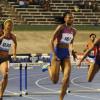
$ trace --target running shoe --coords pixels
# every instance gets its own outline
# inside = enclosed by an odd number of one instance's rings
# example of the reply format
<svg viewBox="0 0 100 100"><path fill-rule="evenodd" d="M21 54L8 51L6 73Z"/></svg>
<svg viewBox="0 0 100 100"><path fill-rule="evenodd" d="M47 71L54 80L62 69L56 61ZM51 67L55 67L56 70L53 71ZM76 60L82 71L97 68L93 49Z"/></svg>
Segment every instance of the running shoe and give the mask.
<svg viewBox="0 0 100 100"><path fill-rule="evenodd" d="M44 72L48 70L48 66L51 66L49 65L51 64L47 63L43 65L42 68L42 72Z"/></svg>

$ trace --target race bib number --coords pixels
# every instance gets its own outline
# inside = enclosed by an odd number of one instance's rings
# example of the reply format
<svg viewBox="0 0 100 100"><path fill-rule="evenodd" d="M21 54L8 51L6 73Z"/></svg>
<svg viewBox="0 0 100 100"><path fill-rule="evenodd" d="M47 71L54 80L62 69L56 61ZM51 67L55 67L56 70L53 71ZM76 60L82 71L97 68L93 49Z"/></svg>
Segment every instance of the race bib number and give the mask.
<svg viewBox="0 0 100 100"><path fill-rule="evenodd" d="M94 50L92 50L89 55L90 56L95 56Z"/></svg>
<svg viewBox="0 0 100 100"><path fill-rule="evenodd" d="M61 43L71 43L71 42L73 38L73 34L65 33L62 34Z"/></svg>
<svg viewBox="0 0 100 100"><path fill-rule="evenodd" d="M13 41L12 40L8 40L4 39L3 40L0 46L0 50L3 50L8 51L10 48Z"/></svg>

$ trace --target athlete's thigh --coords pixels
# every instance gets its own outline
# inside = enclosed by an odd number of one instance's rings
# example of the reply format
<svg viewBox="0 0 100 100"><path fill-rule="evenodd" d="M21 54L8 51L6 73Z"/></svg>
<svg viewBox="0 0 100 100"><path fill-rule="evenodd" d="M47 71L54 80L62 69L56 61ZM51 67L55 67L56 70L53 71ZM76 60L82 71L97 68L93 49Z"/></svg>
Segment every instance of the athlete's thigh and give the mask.
<svg viewBox="0 0 100 100"><path fill-rule="evenodd" d="M100 68L99 65L95 64L96 63L92 64L91 62L90 67L88 73L89 74L93 76L98 72Z"/></svg>
<svg viewBox="0 0 100 100"><path fill-rule="evenodd" d="M96 64L92 63L89 63L89 71L95 70L93 69L95 68L94 65Z"/></svg>
<svg viewBox="0 0 100 100"><path fill-rule="evenodd" d="M96 73L97 72L100 70L100 65L99 65L95 63L94 65Z"/></svg>
<svg viewBox="0 0 100 100"><path fill-rule="evenodd" d="M8 61L4 61L6 62L2 62L0 65L0 70L1 74L6 74L4 73L8 72Z"/></svg>
<svg viewBox="0 0 100 100"><path fill-rule="evenodd" d="M64 61L61 61L60 71L63 73L64 73Z"/></svg>
<svg viewBox="0 0 100 100"><path fill-rule="evenodd" d="M95 70L95 68L94 63L90 63L89 65L88 72L88 76L94 75L93 74Z"/></svg>
<svg viewBox="0 0 100 100"><path fill-rule="evenodd" d="M58 61L54 59L52 59L51 62L52 74L59 74L60 68L60 61Z"/></svg>
<svg viewBox="0 0 100 100"><path fill-rule="evenodd" d="M71 63L69 58L68 58L64 60L64 67L63 65L64 69L64 75L65 77L70 75L71 69Z"/></svg>

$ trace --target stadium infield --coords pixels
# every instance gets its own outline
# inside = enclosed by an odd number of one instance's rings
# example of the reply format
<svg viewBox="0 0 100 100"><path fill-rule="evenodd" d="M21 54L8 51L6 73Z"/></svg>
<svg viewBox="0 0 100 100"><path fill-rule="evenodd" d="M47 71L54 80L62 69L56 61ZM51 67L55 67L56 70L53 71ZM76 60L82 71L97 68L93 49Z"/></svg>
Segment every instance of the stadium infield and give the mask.
<svg viewBox="0 0 100 100"><path fill-rule="evenodd" d="M57 26L59 24L53 25L28 25L22 24L24 25L20 24L22 25L14 25L14 30L17 31L35 31L33 30L37 31L41 31L39 30L44 31L47 30L45 31L50 30L54 30ZM72 25L79 30L83 30L94 31L95 30L96 31L100 31L100 25Z"/></svg>
<svg viewBox="0 0 100 100"><path fill-rule="evenodd" d="M54 30L48 30L42 31L40 30L36 31L38 30L34 31L27 31L23 30L25 31L14 31L14 34L16 34L18 42L18 48L17 53L32 53L30 54L35 53L50 53L49 42L50 44L50 38L52 37L53 33ZM100 37L100 31L91 30L93 31L91 31L87 30L89 31L83 30L79 30L78 29L77 34L75 38L75 41L74 46L76 51L80 53L81 52L83 52L85 45L85 44L87 41L89 37L90 32L91 33L95 33L97 36L97 38Z"/></svg>

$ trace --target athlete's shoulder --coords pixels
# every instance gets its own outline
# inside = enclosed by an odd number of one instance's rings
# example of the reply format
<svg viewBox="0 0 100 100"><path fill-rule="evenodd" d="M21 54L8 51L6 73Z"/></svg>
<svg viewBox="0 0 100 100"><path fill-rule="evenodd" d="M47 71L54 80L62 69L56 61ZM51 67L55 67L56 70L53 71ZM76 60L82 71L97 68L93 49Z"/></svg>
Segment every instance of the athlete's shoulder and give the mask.
<svg viewBox="0 0 100 100"><path fill-rule="evenodd" d="M55 30L55 32L61 31L63 29L63 25L61 24L57 26Z"/></svg>
<svg viewBox="0 0 100 100"><path fill-rule="evenodd" d="M0 35L1 36L4 34L1 30Z"/></svg>
<svg viewBox="0 0 100 100"><path fill-rule="evenodd" d="M72 30L76 32L77 32L77 29L74 27L72 27Z"/></svg>
<svg viewBox="0 0 100 100"><path fill-rule="evenodd" d="M95 46L99 44L100 44L100 38L99 38L95 40L94 45Z"/></svg>
<svg viewBox="0 0 100 100"><path fill-rule="evenodd" d="M100 42L100 38L97 38L96 41L96 43Z"/></svg>
<svg viewBox="0 0 100 100"><path fill-rule="evenodd" d="M97 39L97 44L100 44L100 38Z"/></svg>
<svg viewBox="0 0 100 100"><path fill-rule="evenodd" d="M100 42L100 38L98 38L99 43Z"/></svg>
<svg viewBox="0 0 100 100"><path fill-rule="evenodd" d="M11 33L11 37L13 41L14 40L16 39L16 34Z"/></svg>
<svg viewBox="0 0 100 100"><path fill-rule="evenodd" d="M57 26L57 29L60 29L64 27L64 24L61 24Z"/></svg>

